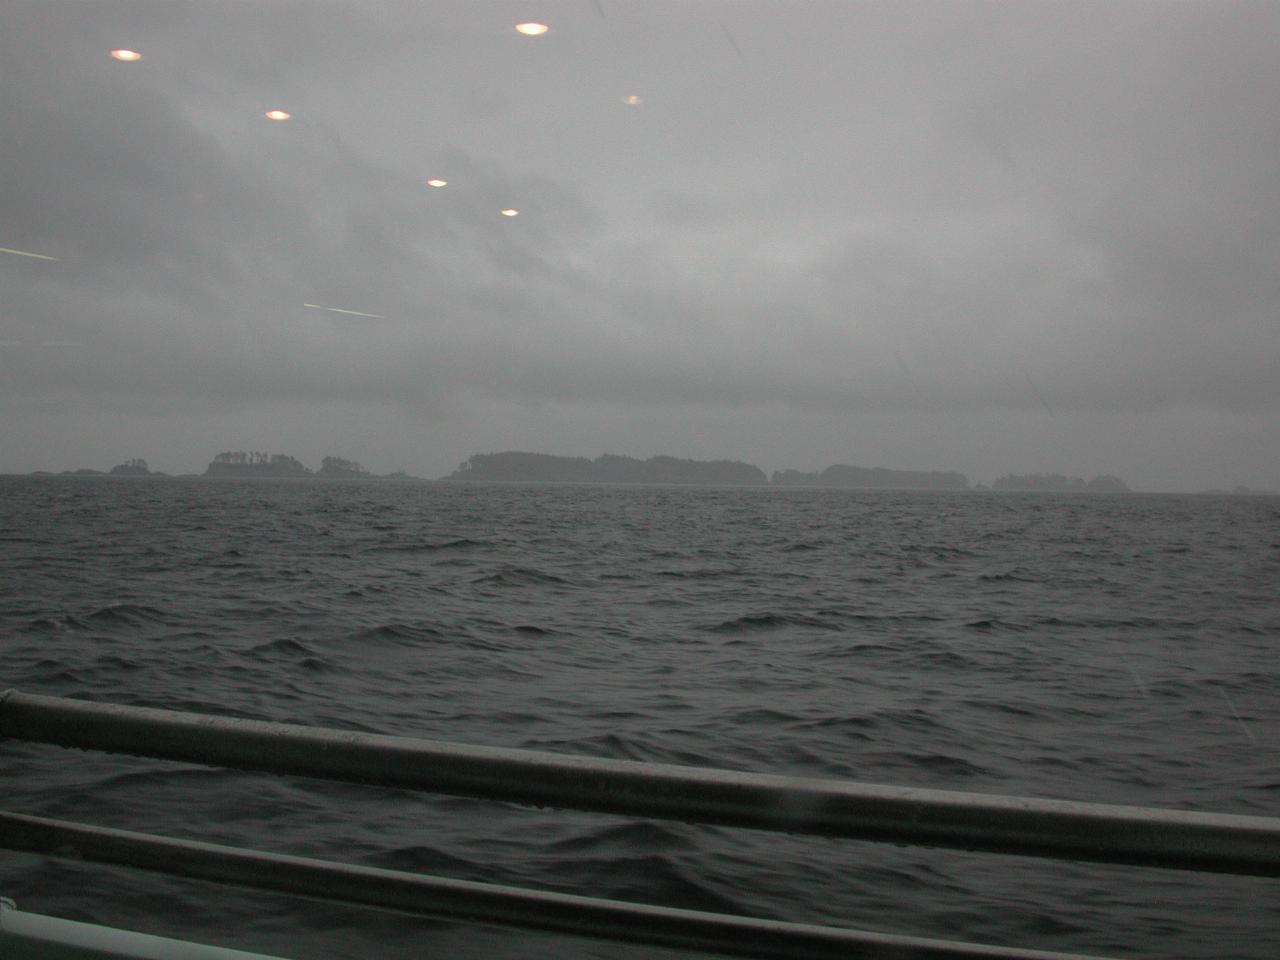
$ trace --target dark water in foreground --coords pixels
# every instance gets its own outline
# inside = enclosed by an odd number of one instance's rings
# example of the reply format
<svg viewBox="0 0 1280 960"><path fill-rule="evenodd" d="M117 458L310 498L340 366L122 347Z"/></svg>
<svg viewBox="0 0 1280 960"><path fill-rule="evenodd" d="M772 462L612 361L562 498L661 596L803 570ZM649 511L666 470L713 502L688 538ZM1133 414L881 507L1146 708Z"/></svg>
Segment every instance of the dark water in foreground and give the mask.
<svg viewBox="0 0 1280 960"><path fill-rule="evenodd" d="M968 790L1280 816L1280 501L1274 498L866 493L836 491L0 478L0 688L551 751ZM0 776L9 810L398 869L680 906L921 935L1136 957L1269 958L1280 954L1280 881L1062 863L617 819L0 743ZM683 954L405 918L0 851L0 891L29 910L300 957L657 957Z"/></svg>

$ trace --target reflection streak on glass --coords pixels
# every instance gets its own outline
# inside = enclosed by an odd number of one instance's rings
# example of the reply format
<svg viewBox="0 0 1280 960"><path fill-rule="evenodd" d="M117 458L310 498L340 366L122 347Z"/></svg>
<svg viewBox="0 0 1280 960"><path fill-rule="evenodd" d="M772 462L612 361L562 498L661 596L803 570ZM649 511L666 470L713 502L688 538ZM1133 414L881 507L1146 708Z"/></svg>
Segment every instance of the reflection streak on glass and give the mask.
<svg viewBox="0 0 1280 960"><path fill-rule="evenodd" d="M9 248L0 248L0 253L26 257L49 261L57 261L58 258L37 253Z"/></svg>
<svg viewBox="0 0 1280 960"><path fill-rule="evenodd" d="M310 303L303 303L304 307L345 315L375 319L386 319L386 316L377 314Z"/></svg>

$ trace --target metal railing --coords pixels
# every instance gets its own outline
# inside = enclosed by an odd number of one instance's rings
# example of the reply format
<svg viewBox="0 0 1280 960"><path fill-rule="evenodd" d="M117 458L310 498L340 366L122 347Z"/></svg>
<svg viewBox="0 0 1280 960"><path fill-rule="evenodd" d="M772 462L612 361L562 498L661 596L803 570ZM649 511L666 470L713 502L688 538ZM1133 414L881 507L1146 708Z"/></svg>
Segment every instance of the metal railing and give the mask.
<svg viewBox="0 0 1280 960"><path fill-rule="evenodd" d="M0 956L7 960L282 960L275 957L161 937L20 911L12 901L0 896Z"/></svg>
<svg viewBox="0 0 1280 960"><path fill-rule="evenodd" d="M590 811L848 838L1059 858L1271 877L1280 876L1280 819L976 794L684 767L486 747L72 700L10 691L0 695L0 737L221 766ZM86 859L426 914L755 957L1065 957L1054 953L971 945L728 916L510 888L276 855L3 813L0 817L0 847L49 854L71 847Z"/></svg>

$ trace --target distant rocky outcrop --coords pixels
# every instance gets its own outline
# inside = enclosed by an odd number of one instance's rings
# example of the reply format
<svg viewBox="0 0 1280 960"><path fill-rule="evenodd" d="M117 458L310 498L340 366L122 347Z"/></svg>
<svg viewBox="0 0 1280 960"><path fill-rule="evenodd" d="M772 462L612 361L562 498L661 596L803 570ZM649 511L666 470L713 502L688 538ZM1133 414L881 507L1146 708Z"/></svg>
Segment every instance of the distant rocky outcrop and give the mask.
<svg viewBox="0 0 1280 960"><path fill-rule="evenodd" d="M772 483L779 485L795 485L877 489L922 489L963 490L968 489L968 480L963 474L951 472L916 471L881 468L864 468L848 465L839 464L828 467L820 472L809 473L792 470L779 471L773 474Z"/></svg>
<svg viewBox="0 0 1280 960"><path fill-rule="evenodd" d="M1119 493L1130 492L1129 488L1120 478L1110 475L1099 475L1087 481L1082 478L1057 474L1036 473L1024 475L1006 475L995 480L992 485L992 489L998 491L1088 492L1097 493Z"/></svg>
<svg viewBox="0 0 1280 960"><path fill-rule="evenodd" d="M536 453L505 452L472 456L444 480L452 481L489 481L706 484L766 484L767 476L757 467L743 462L722 460L699 461L657 455L646 460L614 455L603 455L593 460L583 457L567 457Z"/></svg>
<svg viewBox="0 0 1280 960"><path fill-rule="evenodd" d="M134 459L115 466L110 470L110 475L125 476L147 476L151 474L146 461L143 459Z"/></svg>
<svg viewBox="0 0 1280 960"><path fill-rule="evenodd" d="M261 452L236 451L219 453L207 467L204 476L211 477L301 477L310 476L311 472L300 462L291 456Z"/></svg>

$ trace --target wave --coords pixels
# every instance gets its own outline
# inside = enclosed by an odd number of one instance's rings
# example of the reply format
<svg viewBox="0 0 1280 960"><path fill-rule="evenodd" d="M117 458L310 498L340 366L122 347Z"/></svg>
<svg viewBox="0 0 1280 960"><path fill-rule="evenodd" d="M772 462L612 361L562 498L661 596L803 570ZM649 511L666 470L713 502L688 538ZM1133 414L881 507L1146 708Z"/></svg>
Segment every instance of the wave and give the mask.
<svg viewBox="0 0 1280 960"><path fill-rule="evenodd" d="M964 628L972 630L986 632L1001 631L1024 632L1032 628L1026 624L992 618L985 618L965 623Z"/></svg>
<svg viewBox="0 0 1280 960"><path fill-rule="evenodd" d="M353 640L364 642L398 642L396 643L434 641L443 639L445 635L441 630L422 624L396 623L387 623L363 629L352 635Z"/></svg>
<svg viewBox="0 0 1280 960"><path fill-rule="evenodd" d="M141 604L121 603L103 607L85 616L87 622L97 625L113 625L136 626L153 623L171 623L171 616L158 608Z"/></svg>
<svg viewBox="0 0 1280 960"><path fill-rule="evenodd" d="M545 872L557 884L573 890L590 889L594 895L636 903L644 903L727 914L741 914L749 912L745 904L721 891L683 864L676 853L657 853L643 845L630 849L614 849L595 855L580 855L561 854L545 865Z"/></svg>
<svg viewBox="0 0 1280 960"><path fill-rule="evenodd" d="M257 644L244 652L257 656L270 655L301 656L313 656L317 653L309 646L297 638L291 637L286 637Z"/></svg>
<svg viewBox="0 0 1280 960"><path fill-rule="evenodd" d="M788 627L805 627L826 630L837 630L839 626L828 621L809 616L793 614L777 614L776 613L750 614L723 621L717 624L700 627L703 631L725 634L735 634L782 629Z"/></svg>
<svg viewBox="0 0 1280 960"><path fill-rule="evenodd" d="M684 570L663 570L655 571L653 575L661 577L688 580L717 579L738 576L742 571L735 567L709 567Z"/></svg>
<svg viewBox="0 0 1280 960"><path fill-rule="evenodd" d="M1021 719L1041 718L1045 715L1043 711L1034 709L1005 700L989 699L966 698L958 702L967 707L993 712Z"/></svg>
<svg viewBox="0 0 1280 960"><path fill-rule="evenodd" d="M997 773L993 768L976 764L961 757L945 753L897 750L893 751L874 751L866 754L864 758L888 769L906 769L917 773L921 771L938 777L953 778L997 778Z"/></svg>
<svg viewBox="0 0 1280 960"><path fill-rule="evenodd" d="M754 707L728 715L726 719L735 726L744 726L749 725L775 727L789 724L799 719L798 715L774 709L763 707Z"/></svg>
<svg viewBox="0 0 1280 960"><path fill-rule="evenodd" d="M428 553L440 551L468 549L493 546L492 541L476 540L464 537L440 542L402 543L379 544L366 548L365 553Z"/></svg>
<svg viewBox="0 0 1280 960"><path fill-rule="evenodd" d="M683 850L689 847L691 840L688 829L679 825L652 821L637 821L602 826L551 842L546 848L547 852L566 855L603 854L622 855L639 850Z"/></svg>
<svg viewBox="0 0 1280 960"><path fill-rule="evenodd" d="M980 574L977 580L985 582L1003 582L1034 583L1041 582L1041 578L1033 576L1021 571L1009 571L1001 573Z"/></svg>
<svg viewBox="0 0 1280 960"><path fill-rule="evenodd" d="M21 628L22 632L40 635L53 635L70 631L90 629L90 624L86 621L73 615L65 615L53 618L43 617L30 621Z"/></svg>
<svg viewBox="0 0 1280 960"><path fill-rule="evenodd" d="M177 782L195 783L204 785L243 780L245 773L221 768L189 767L134 771L117 774L100 780L94 789L109 789L113 787L140 787L149 789Z"/></svg>
<svg viewBox="0 0 1280 960"><path fill-rule="evenodd" d="M508 587L551 584L558 585L569 585L571 581L535 568L515 565L505 565L495 572L475 578L472 583L485 584Z"/></svg>
<svg viewBox="0 0 1280 960"><path fill-rule="evenodd" d="M816 551L831 545L829 540L819 540L817 541L797 541L782 547L780 552L790 553Z"/></svg>
<svg viewBox="0 0 1280 960"><path fill-rule="evenodd" d="M844 615L847 619L861 623L921 623L940 622L948 618L931 614L916 612L914 613L891 613L877 614L861 613Z"/></svg>
<svg viewBox="0 0 1280 960"><path fill-rule="evenodd" d="M417 873L440 874L460 879L489 879L490 871L487 864L456 856L436 847L423 844L416 844L370 854L362 858L365 864L379 868Z"/></svg>

